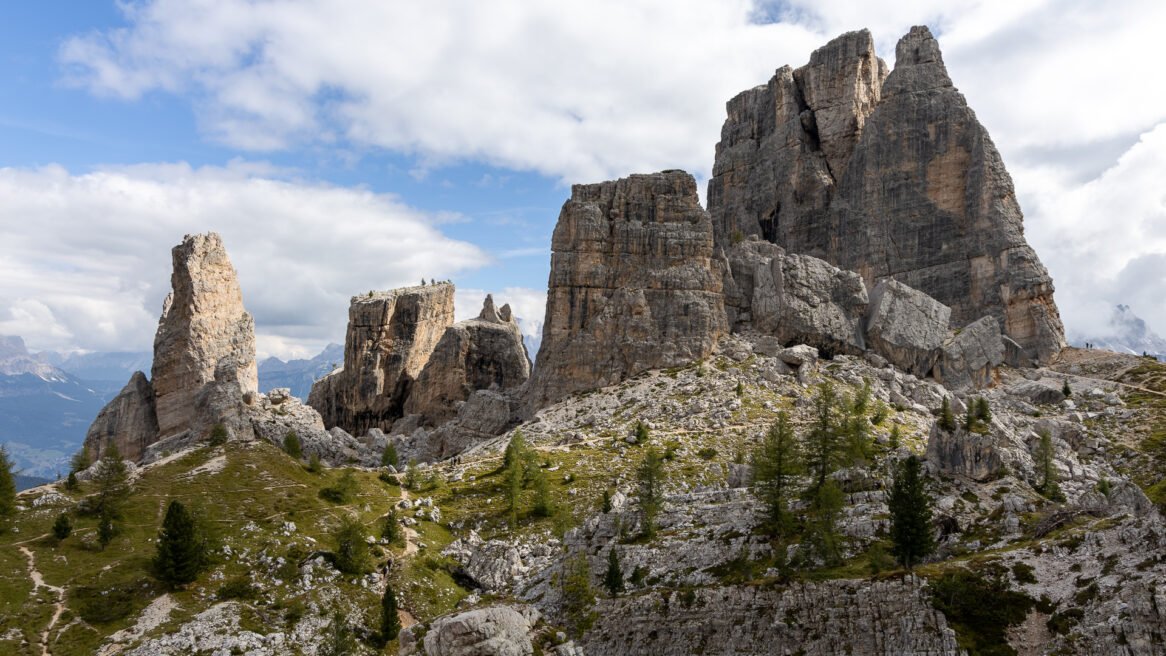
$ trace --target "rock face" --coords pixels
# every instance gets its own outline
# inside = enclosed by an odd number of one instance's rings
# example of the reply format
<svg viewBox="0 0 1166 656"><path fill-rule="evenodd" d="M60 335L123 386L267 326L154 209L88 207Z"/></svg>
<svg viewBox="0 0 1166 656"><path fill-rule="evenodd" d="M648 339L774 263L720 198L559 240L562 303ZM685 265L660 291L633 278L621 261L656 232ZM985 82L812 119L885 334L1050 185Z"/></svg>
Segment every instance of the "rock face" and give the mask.
<svg viewBox="0 0 1166 656"><path fill-rule="evenodd" d="M137 461L143 450L157 439L158 427L155 411L153 390L149 381L142 372L135 372L121 392L103 408L87 432L85 441L93 458L98 460L110 443L116 443L122 457L132 461Z"/></svg>
<svg viewBox="0 0 1166 656"><path fill-rule="evenodd" d="M943 345L942 351L933 371L935 379L950 389L959 389L973 386L982 388L992 384L992 371L1005 360L1005 343L1000 332L998 320L990 315L966 326Z"/></svg>
<svg viewBox="0 0 1166 656"><path fill-rule="evenodd" d="M871 301L865 321L867 343L869 347L903 370L922 378L931 372L946 337L951 309L926 295L892 279L881 282L871 294Z"/></svg>
<svg viewBox="0 0 1166 656"><path fill-rule="evenodd" d="M725 280L726 303L734 328L748 324L760 332L775 336L783 345L804 344L815 346L829 357L835 354L861 354L865 347L861 322L869 301L864 282L858 274L839 269L822 260L810 256L786 254L781 248L754 238L732 246L728 255L731 277Z"/></svg>
<svg viewBox="0 0 1166 656"><path fill-rule="evenodd" d="M223 358L233 358L238 370L236 378L242 392L257 390L254 338L254 321L244 308L238 281L220 237L215 232L185 237L183 243L173 249L172 293L166 299L155 338L151 382L155 394L159 436L164 438L188 429L194 417L196 399L203 386L215 380L216 367Z"/></svg>
<svg viewBox="0 0 1166 656"><path fill-rule="evenodd" d="M817 256L843 269L859 272L870 285L890 276L952 308L951 322L959 326L989 314L1002 321L1005 333L1023 347L1028 357L1044 363L1066 345L1049 275L1024 239L1021 214L1010 178L988 134L949 79L936 42L926 27L915 27L899 41L893 73L875 55L868 31L845 34L814 53L809 64L796 70L783 66L768 84L745 92L730 100L707 196L719 246L725 247L755 234L792 252Z"/></svg>
<svg viewBox="0 0 1166 656"><path fill-rule="evenodd" d="M340 426L351 434L363 434L370 428L389 429L393 421L400 417L413 386L454 317L454 285L443 282L427 286L405 288L353 297L350 306L343 368L315 382L307 402L320 413L327 427Z"/></svg>
<svg viewBox="0 0 1166 656"><path fill-rule="evenodd" d="M457 416L457 403L468 399L472 392L496 385L502 389L514 388L526 382L530 375L530 362L523 344L521 331L507 304L497 311L492 296L487 295L480 315L476 318L458 323L446 329L417 379L404 408L405 414L420 414L426 424L437 426Z"/></svg>
<svg viewBox="0 0 1166 656"><path fill-rule="evenodd" d="M426 633L422 642L426 656L529 656L533 651L530 633L539 618L538 612L528 608L517 610L503 606L472 610L435 621Z"/></svg>
<svg viewBox="0 0 1166 656"><path fill-rule="evenodd" d="M237 277L218 233L186 235L182 243L172 249L172 291L165 300L154 343L154 354L151 379L137 371L123 390L100 413L85 437L91 453L99 453L114 442L125 459L138 460L152 443L191 431L191 440L203 437L214 423L225 421L237 436L250 436L250 425L240 418L243 395L255 392L257 384L254 341L254 321L244 308Z"/></svg>
<svg viewBox="0 0 1166 656"><path fill-rule="evenodd" d="M533 410L578 391L601 387L648 369L686 364L708 356L719 337L727 332L720 266L713 261L713 228L708 214L701 208L692 176L678 170L589 185L574 185L571 197L563 206L552 240L553 252L542 341L528 395L528 408Z"/></svg>
<svg viewBox="0 0 1166 656"><path fill-rule="evenodd" d="M943 429L936 423L931 430L927 444L926 459L942 473L961 475L980 482L993 479L999 474L1004 463L1002 455L997 445L998 439L991 433L982 435L968 432L961 428L949 432Z"/></svg>

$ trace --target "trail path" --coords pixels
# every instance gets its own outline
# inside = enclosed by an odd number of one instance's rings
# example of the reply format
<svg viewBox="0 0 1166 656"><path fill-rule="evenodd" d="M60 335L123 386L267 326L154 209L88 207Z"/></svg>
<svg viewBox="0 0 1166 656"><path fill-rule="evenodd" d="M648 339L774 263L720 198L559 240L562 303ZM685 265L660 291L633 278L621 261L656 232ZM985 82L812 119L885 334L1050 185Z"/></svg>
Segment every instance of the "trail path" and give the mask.
<svg viewBox="0 0 1166 656"><path fill-rule="evenodd" d="M43 631L40 639L41 651L42 656L49 656L51 653L48 646L50 633L59 620L65 609L64 603L65 593L63 588L45 583L41 574L36 567L34 554L24 546L19 546L20 551L28 558L27 572L34 584L33 593L36 588L43 587L55 593L54 612L50 621Z"/></svg>

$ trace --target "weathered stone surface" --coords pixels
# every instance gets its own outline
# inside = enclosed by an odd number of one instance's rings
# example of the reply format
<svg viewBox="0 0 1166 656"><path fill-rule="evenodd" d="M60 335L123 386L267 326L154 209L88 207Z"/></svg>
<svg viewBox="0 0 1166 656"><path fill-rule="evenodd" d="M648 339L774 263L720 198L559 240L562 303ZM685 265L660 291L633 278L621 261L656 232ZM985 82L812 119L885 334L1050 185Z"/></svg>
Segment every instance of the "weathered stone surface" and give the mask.
<svg viewBox="0 0 1166 656"><path fill-rule="evenodd" d="M340 426L350 433L362 434L371 428L389 430L393 421L403 415L403 408L414 385L446 329L454 323L454 285L442 282L432 285L406 288L357 296L351 299L345 346L344 366L314 383L307 402L321 414L327 427Z"/></svg>
<svg viewBox="0 0 1166 656"><path fill-rule="evenodd" d="M1004 332L1021 346L1028 357L1044 363L1066 345L1049 275L1024 239L1021 214L1010 178L988 134L949 79L937 44L926 27L915 27L898 44L895 70L885 77L867 32L841 36L813 54L810 64L796 71L782 67L768 84L745 92L730 101L707 197L722 248L754 233L795 253L813 255L860 274L869 282L890 276L950 307L957 326L990 314L1003 322Z"/></svg>
<svg viewBox="0 0 1166 656"><path fill-rule="evenodd" d="M115 443L122 457L132 461L138 460L143 450L157 439L158 427L155 412L153 389L143 372L135 372L125 387L101 411L87 432L85 442L93 458L99 458L110 443Z"/></svg>
<svg viewBox="0 0 1166 656"><path fill-rule="evenodd" d="M467 400L473 391L496 386L501 389L511 389L525 383L530 374L530 362L523 344L522 333L508 306L503 306L501 314L495 309L492 296L488 295L478 318L460 322L446 329L420 374L404 407L405 414L420 414L427 425L437 426L457 416L457 403Z"/></svg>
<svg viewBox="0 0 1166 656"><path fill-rule="evenodd" d="M939 472L964 476L977 481L988 481L998 476L1004 463L1002 455L998 446L1000 439L991 431L983 435L966 431L961 427L953 431L943 430L936 422L932 427L928 440L925 457Z"/></svg>
<svg viewBox="0 0 1166 656"><path fill-rule="evenodd" d="M1060 381L1055 381L1042 379L1035 381L1020 381L1007 389L1009 394L1027 399L1031 404L1059 404L1066 398L1062 391Z"/></svg>
<svg viewBox="0 0 1166 656"><path fill-rule="evenodd" d="M422 642L426 656L528 656L533 653L530 633L539 618L538 612L529 607L512 608L504 606L476 609L452 616L440 618L431 625Z"/></svg>
<svg viewBox="0 0 1166 656"><path fill-rule="evenodd" d="M726 279L726 301L738 327L748 322L760 333L774 335L783 345L804 344L815 346L828 357L837 354L861 354L865 347L861 320L868 306L868 296L862 278L856 273L841 270L822 260L804 255L789 255L771 244L752 239L733 245L728 254L731 279Z"/></svg>
<svg viewBox="0 0 1166 656"><path fill-rule="evenodd" d="M217 367L224 358L232 359L239 370L234 377L243 391L255 391L257 387L253 318L245 310L236 274L218 234L212 233L185 236L183 243L173 249L172 291L165 301L155 338L151 382L154 391L159 437L164 438L188 429L195 418L196 400L203 387L215 380Z"/></svg>
<svg viewBox="0 0 1166 656"><path fill-rule="evenodd" d="M564 204L552 241L553 253L542 342L528 394L528 408L534 410L574 392L605 386L647 369L687 364L709 355L720 336L727 332L720 269L713 261L713 233L708 214L699 205L693 176L677 170L588 185L574 185L571 199Z"/></svg>
<svg viewBox="0 0 1166 656"><path fill-rule="evenodd" d="M950 389L961 389L974 386L981 388L991 385L993 370L1005 360L1005 344L999 328L999 320L992 316L987 316L964 327L944 344L939 358L935 365L933 372L934 378Z"/></svg>
<svg viewBox="0 0 1166 656"><path fill-rule="evenodd" d="M951 309L928 296L891 278L880 283L873 291L865 320L867 345L877 353L908 373L921 377L928 375L937 360L947 334Z"/></svg>

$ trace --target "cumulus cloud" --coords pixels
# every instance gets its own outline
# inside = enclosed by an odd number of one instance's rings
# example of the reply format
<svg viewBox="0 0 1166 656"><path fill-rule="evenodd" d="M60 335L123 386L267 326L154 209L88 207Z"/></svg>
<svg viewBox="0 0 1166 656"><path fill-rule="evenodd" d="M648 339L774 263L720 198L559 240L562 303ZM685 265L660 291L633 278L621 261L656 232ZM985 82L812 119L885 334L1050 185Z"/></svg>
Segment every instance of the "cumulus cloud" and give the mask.
<svg viewBox="0 0 1166 656"><path fill-rule="evenodd" d="M296 180L266 166L237 162L225 167L193 168L185 164L150 164L73 174L58 165L35 169L0 168L0 221L4 234L0 261L0 334L21 334L34 349L149 350L164 295L169 291L170 250L185 234L212 230L221 233L238 274L247 308L256 318L260 355L299 357L314 355L324 343L343 335L349 297L362 291L414 284L418 277L450 278L490 262L490 256L471 244L444 236L434 225L449 217L435 217L407 206L393 195Z"/></svg>

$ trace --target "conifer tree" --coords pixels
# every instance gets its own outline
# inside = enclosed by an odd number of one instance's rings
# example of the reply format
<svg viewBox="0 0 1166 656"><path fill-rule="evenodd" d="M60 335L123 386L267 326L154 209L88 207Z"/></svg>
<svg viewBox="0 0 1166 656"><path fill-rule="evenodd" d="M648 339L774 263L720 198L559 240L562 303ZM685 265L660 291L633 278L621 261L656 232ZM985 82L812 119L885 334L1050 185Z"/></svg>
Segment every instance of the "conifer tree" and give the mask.
<svg viewBox="0 0 1166 656"><path fill-rule="evenodd" d="M0 444L0 531L5 530L16 514L16 490L14 465L8 453L6 446Z"/></svg>
<svg viewBox="0 0 1166 656"><path fill-rule="evenodd" d="M382 539L391 544L398 544L402 542L403 537L400 525L400 521L395 507L390 509L389 514L385 517L381 535Z"/></svg>
<svg viewBox="0 0 1166 656"><path fill-rule="evenodd" d="M54 536L58 541L62 541L71 535L73 529L73 525L68 513L61 513L54 523L52 529Z"/></svg>
<svg viewBox="0 0 1166 656"><path fill-rule="evenodd" d="M802 472L802 459L799 445L795 437L788 411L778 412L777 418L753 456L755 493L765 506L767 523L774 534L783 535L789 527L790 519L786 510L786 504L791 495L793 477Z"/></svg>
<svg viewBox="0 0 1166 656"><path fill-rule="evenodd" d="M889 447L892 449L899 449L901 442L901 433L899 425L895 423L892 428L889 438Z"/></svg>
<svg viewBox="0 0 1166 656"><path fill-rule="evenodd" d="M921 467L919 459L914 454L901 463L894 478L888 501L891 518L891 536L894 544L893 552L900 564L910 569L924 557L933 552L935 548L931 525L932 510L930 497L925 493L923 480L920 475Z"/></svg>
<svg viewBox="0 0 1166 656"><path fill-rule="evenodd" d="M93 510L112 521L120 516L121 507L130 492L128 480L128 468L121 456L117 444L111 442L104 450L91 481L95 490Z"/></svg>
<svg viewBox="0 0 1166 656"><path fill-rule="evenodd" d="M624 578L616 550L614 546L609 550L608 565L604 578L603 584L612 597L625 590Z"/></svg>
<svg viewBox="0 0 1166 656"><path fill-rule="evenodd" d="M111 517L106 514L102 514L97 530L97 538L102 551L103 551L116 535L116 528Z"/></svg>
<svg viewBox="0 0 1166 656"><path fill-rule="evenodd" d="M590 568L585 554L578 553L565 562L558 581L566 624L570 634L577 637L593 625L597 614L593 609L595 602L594 589L591 584Z"/></svg>
<svg viewBox="0 0 1166 656"><path fill-rule="evenodd" d="M826 482L812 489L808 497L808 514L809 520L805 540L810 550L818 555L826 565L833 565L842 561L837 526L845 500L845 494L833 480L827 479Z"/></svg>
<svg viewBox="0 0 1166 656"><path fill-rule="evenodd" d="M92 457L87 443L83 443L81 449L74 453L70 461L70 467L71 473L79 472L88 468L92 463Z"/></svg>
<svg viewBox="0 0 1166 656"><path fill-rule="evenodd" d="M526 479L526 469L523 462L523 456L516 450L509 460L503 473L503 481L505 486L507 507L510 525L517 526L519 508Z"/></svg>
<svg viewBox="0 0 1166 656"><path fill-rule="evenodd" d="M205 563L195 519L181 502L173 499L169 505L159 534L153 564L155 576L172 587L188 584L196 580Z"/></svg>
<svg viewBox="0 0 1166 656"><path fill-rule="evenodd" d="M294 430L289 430L286 434L283 441L283 449L288 455L297 460L302 459L302 451L300 439Z"/></svg>
<svg viewBox="0 0 1166 656"><path fill-rule="evenodd" d="M602 496L601 505L601 512L605 514L609 512L613 509L612 498L611 494L609 490L605 489Z"/></svg>
<svg viewBox="0 0 1166 656"><path fill-rule="evenodd" d="M1066 378L1063 384L1062 391L1063 395L1067 398L1072 395L1072 390L1068 379Z"/></svg>
<svg viewBox="0 0 1166 656"><path fill-rule="evenodd" d="M807 447L805 455L806 464L812 478L807 494L812 498L817 490L826 483L828 475L836 470L843 453L843 448L838 429L836 415L837 397L832 385L823 382L818 388L818 393L814 400L814 421L807 440Z"/></svg>
<svg viewBox="0 0 1166 656"><path fill-rule="evenodd" d="M1046 429L1040 432L1040 439L1035 456L1037 466L1041 474L1041 481L1038 491L1047 498L1057 501L1063 501L1064 499L1059 487L1057 472L1054 466L1055 456L1055 450L1050 432Z"/></svg>
<svg viewBox="0 0 1166 656"><path fill-rule="evenodd" d="M398 605L394 592L390 586L386 585L381 601L381 608L382 612L380 628L380 639L383 644L397 638L402 627L398 613Z"/></svg>
<svg viewBox="0 0 1166 656"><path fill-rule="evenodd" d="M381 462L381 466L384 467L390 466L395 467L398 465L399 459L395 445L391 442L388 442L382 454Z"/></svg>
<svg viewBox="0 0 1166 656"><path fill-rule="evenodd" d="M947 397L944 397L938 422L939 427L944 430L950 432L956 429L956 423Z"/></svg>
<svg viewBox="0 0 1166 656"><path fill-rule="evenodd" d="M636 473L638 485L638 498L642 520L644 536L649 539L654 538L656 533L656 518L662 502L662 496L663 460L655 447L649 447Z"/></svg>
<svg viewBox="0 0 1166 656"><path fill-rule="evenodd" d="M337 609L333 614L324 642L318 652L322 656L352 656L357 653L357 645L351 629L348 625L343 614Z"/></svg>
<svg viewBox="0 0 1166 656"><path fill-rule="evenodd" d="M228 429L221 423L215 423L212 427L209 436L208 443L212 446L219 446L223 445L228 441L229 435Z"/></svg>
<svg viewBox="0 0 1166 656"><path fill-rule="evenodd" d="M978 397L976 404L976 419L986 425L990 424L992 416L988 402L985 397Z"/></svg>
<svg viewBox="0 0 1166 656"><path fill-rule="evenodd" d="M65 489L68 491L74 492L78 490L80 486L79 481L76 476L76 472L70 471L65 483Z"/></svg>
<svg viewBox="0 0 1166 656"><path fill-rule="evenodd" d="M549 485L546 474L539 469L535 474L533 484L535 493L532 508L532 514L539 517L549 517L553 515L555 510L554 502L550 492Z"/></svg>
<svg viewBox="0 0 1166 656"><path fill-rule="evenodd" d="M350 517L345 516L341 521L341 525L333 537L335 544L333 555L334 564L337 570L345 574L354 575L364 574L369 570L371 557L365 537L365 532L362 524Z"/></svg>

